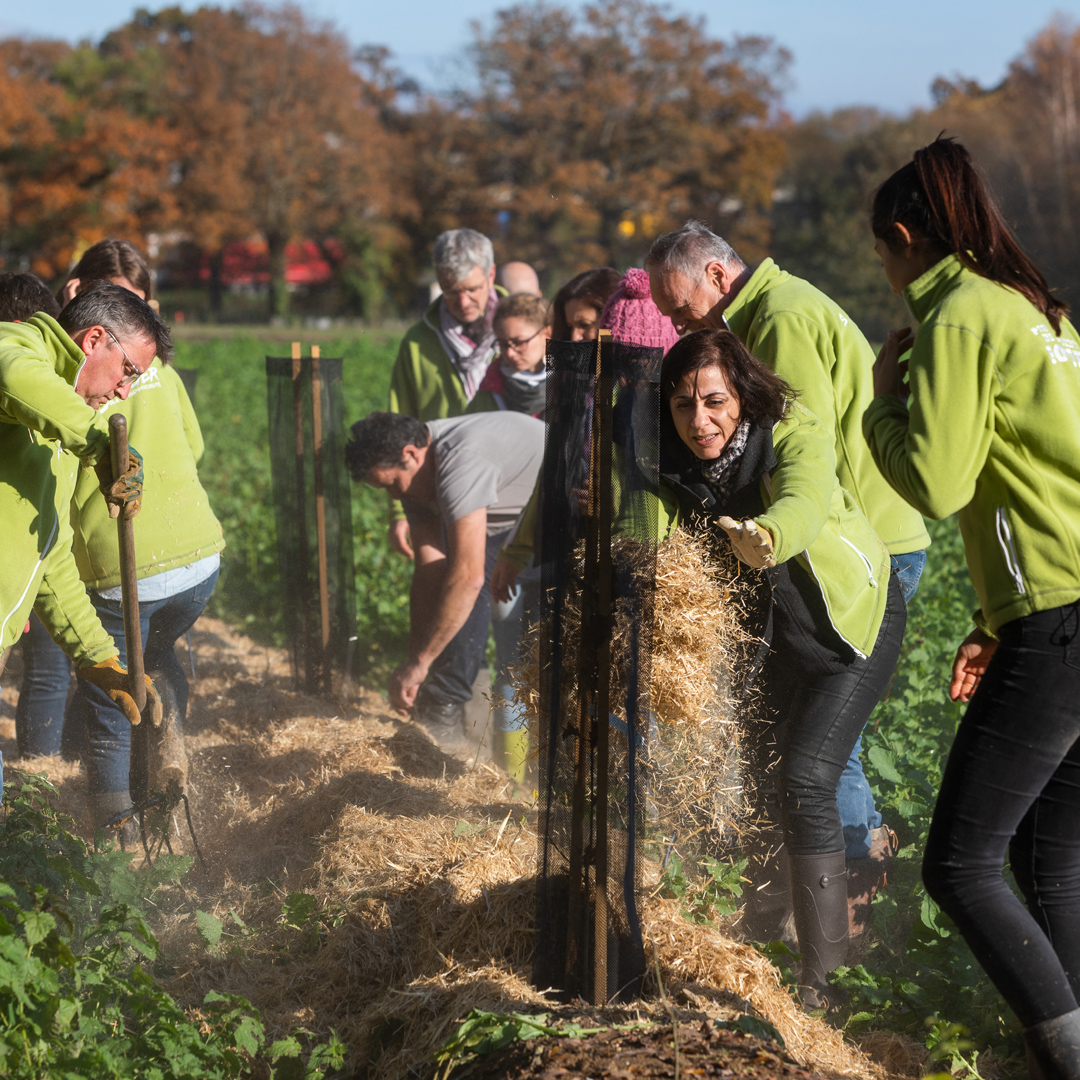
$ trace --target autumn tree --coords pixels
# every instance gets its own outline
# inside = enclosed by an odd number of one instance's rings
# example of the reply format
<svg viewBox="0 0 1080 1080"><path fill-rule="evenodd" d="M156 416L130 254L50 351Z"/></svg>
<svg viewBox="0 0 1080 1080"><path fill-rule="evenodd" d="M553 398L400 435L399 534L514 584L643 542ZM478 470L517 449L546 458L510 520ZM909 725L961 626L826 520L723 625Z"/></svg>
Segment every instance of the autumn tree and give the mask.
<svg viewBox="0 0 1080 1080"><path fill-rule="evenodd" d="M74 255L108 234L142 239L149 229L168 227L176 209L167 181L176 138L162 120L135 110L103 89L110 73L105 66L87 72L82 52L59 42L33 42L11 39L0 42L0 243L0 256L5 267L26 265L48 279L63 273Z"/></svg>
<svg viewBox="0 0 1080 1080"><path fill-rule="evenodd" d="M499 256L527 259L544 272L550 285L587 266L638 262L654 236L694 216L706 219L754 258L762 253L768 240L767 212L784 149L773 124L778 82L788 55L762 38L745 38L727 42L708 37L702 20L670 15L664 7L640 1L599 0L579 14L564 8L523 4L497 13L490 32L476 25L471 57L478 89L458 93L450 103L433 103L415 116L418 203L422 207L421 230L427 240L443 228L465 224L484 229L496 239Z"/></svg>
<svg viewBox="0 0 1080 1080"><path fill-rule="evenodd" d="M814 114L786 128L787 164L780 175L772 212L773 225L770 252L782 268L812 282L840 304L872 340L883 341L888 330L910 319L901 300L893 295L884 276L869 225L870 194L890 174L911 159L913 150L935 137L934 120L918 113L903 119L891 117L869 108L845 108L829 114Z"/></svg>
<svg viewBox="0 0 1080 1080"><path fill-rule="evenodd" d="M344 37L328 25L314 24L292 5L274 8L249 3L231 10L204 7L188 15L175 7L155 14L140 12L130 25L108 36L102 44L103 54L134 57L149 52L164 56L166 80L163 91L170 125L178 136L179 150L173 165L181 220L191 237L204 248L218 252L227 241L258 235L265 241L270 265L270 314L281 315L287 311L286 246L292 239L326 237L349 223L354 230L381 221L403 198L389 179L391 138L378 117L378 88L364 79Z"/></svg>

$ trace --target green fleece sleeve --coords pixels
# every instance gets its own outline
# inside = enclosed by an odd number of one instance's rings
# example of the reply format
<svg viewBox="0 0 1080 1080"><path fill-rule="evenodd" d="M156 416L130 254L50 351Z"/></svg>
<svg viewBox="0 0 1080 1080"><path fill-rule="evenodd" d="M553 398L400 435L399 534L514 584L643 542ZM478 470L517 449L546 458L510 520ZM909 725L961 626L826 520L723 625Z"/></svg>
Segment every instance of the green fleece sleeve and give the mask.
<svg viewBox="0 0 1080 1080"><path fill-rule="evenodd" d="M756 522L771 533L776 561L783 562L801 553L816 540L826 522L834 490L837 486L833 441L821 422L796 403L791 403L788 415L774 432L774 449L778 463L768 478L768 509Z"/></svg>
<svg viewBox="0 0 1080 1080"><path fill-rule="evenodd" d="M892 395L874 398L863 417L863 431L879 469L899 495L927 517L942 519L969 505L975 493L976 483L986 461L994 433L994 403L999 388L993 349L964 327L936 323L918 332L909 363L909 407Z"/></svg>
<svg viewBox="0 0 1080 1080"><path fill-rule="evenodd" d="M407 335L401 342L392 372L389 392L388 411L418 417L420 410L414 382L409 376L412 345ZM405 512L400 502L390 498L388 518L391 523L405 518Z"/></svg>
<svg viewBox="0 0 1080 1080"><path fill-rule="evenodd" d="M78 573L72 549L73 533L67 517L63 515L56 541L45 561L44 572L33 608L53 638L80 668L91 666L119 653L113 641L103 628Z"/></svg>
<svg viewBox="0 0 1080 1080"><path fill-rule="evenodd" d="M511 538L500 550L499 557L512 565L519 571L524 570L534 555L536 533L539 523L539 511L541 476L538 475L532 494L518 519Z"/></svg>
<svg viewBox="0 0 1080 1080"><path fill-rule="evenodd" d="M500 411L493 392L486 390L482 390L477 392L465 409L465 415L470 415L479 413Z"/></svg>
<svg viewBox="0 0 1080 1080"><path fill-rule="evenodd" d="M94 464L108 448L108 431L106 419L97 413L47 364L37 357L12 351L0 357L0 414L18 424L39 432L47 439L58 441L63 448L74 454L87 464Z"/></svg>
<svg viewBox="0 0 1080 1080"><path fill-rule="evenodd" d="M389 394L388 411L413 416L419 416L420 409L414 381L409 377L412 345L407 335L402 341L392 370Z"/></svg>
<svg viewBox="0 0 1080 1080"><path fill-rule="evenodd" d="M749 351L797 391L799 403L819 418L827 432L836 432L838 425L831 369L835 361L832 343L822 327L812 319L794 312L784 311L766 320L755 336Z"/></svg>

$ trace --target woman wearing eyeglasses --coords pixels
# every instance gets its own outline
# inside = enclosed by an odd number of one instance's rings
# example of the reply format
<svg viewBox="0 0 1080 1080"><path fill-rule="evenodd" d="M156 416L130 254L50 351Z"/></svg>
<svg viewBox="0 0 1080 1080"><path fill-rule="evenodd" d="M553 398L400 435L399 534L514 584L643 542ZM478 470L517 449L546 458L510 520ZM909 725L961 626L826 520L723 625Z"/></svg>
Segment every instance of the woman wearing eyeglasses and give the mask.
<svg viewBox="0 0 1080 1080"><path fill-rule="evenodd" d="M514 294L501 299L494 312L493 327L499 353L489 366L475 396L467 409L467 413L504 410L523 412L543 420L546 392L545 344L551 335L550 306L544 299L530 294Z"/></svg>
<svg viewBox="0 0 1080 1080"><path fill-rule="evenodd" d="M173 367L156 359L143 373L124 356L128 390L127 400L113 399L101 407L105 413L119 412L127 418L130 442L143 454L146 482L141 514L133 521L145 667L160 690L166 712L162 736L154 741L154 782L163 788L171 778L184 785L187 767L182 737L189 687L173 647L201 615L215 587L224 537L196 472L204 449L201 431L183 382ZM102 691L81 684L65 726L70 730L85 726L86 748L83 752L95 826L129 807L130 725ZM75 560L96 611L121 653L125 651L117 535L92 474L82 473L72 503ZM101 281L110 281L150 301L153 278L140 252L126 241L106 240L91 247L76 264L61 295L63 303ZM56 647L47 636L35 638L28 665L38 676L20 697L18 724L30 743L50 713L62 714L69 682L66 666L55 657ZM59 725L53 725L57 745L35 752L59 752Z"/></svg>

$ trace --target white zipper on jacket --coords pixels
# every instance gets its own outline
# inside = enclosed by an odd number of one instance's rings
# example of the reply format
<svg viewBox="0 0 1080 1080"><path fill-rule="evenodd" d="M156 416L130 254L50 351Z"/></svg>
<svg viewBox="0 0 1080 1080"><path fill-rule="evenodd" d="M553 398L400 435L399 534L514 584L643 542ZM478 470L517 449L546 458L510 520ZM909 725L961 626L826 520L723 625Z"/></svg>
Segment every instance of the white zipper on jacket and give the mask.
<svg viewBox="0 0 1080 1080"><path fill-rule="evenodd" d="M1002 549L1007 569L1015 584L1019 594L1024 595L1026 591L1022 576L1018 557L1015 548L1011 531L1004 506L999 506L996 511L996 531L999 543Z"/></svg>
<svg viewBox="0 0 1080 1080"><path fill-rule="evenodd" d="M828 600L817 576L811 560L808 549L804 549L802 553L806 559L815 582L821 594L830 624L839 637L855 652L857 656L863 659L867 659L867 654L862 651L852 642L846 638L836 625L832 617L829 605Z"/></svg>
<svg viewBox="0 0 1080 1080"><path fill-rule="evenodd" d="M836 625L832 617L827 598L818 578L807 548L802 553L810 567L811 573L821 595L830 624L839 637L861 658L866 659L867 655L860 650L854 643L848 640ZM870 562L862 552L842 536L840 537L857 553L866 565L871 585L877 587ZM767 473L763 479L768 495L772 496L771 475Z"/></svg>
<svg viewBox="0 0 1080 1080"><path fill-rule="evenodd" d="M859 557L865 565L871 586L876 588L878 584L874 576L872 565L866 555L855 545L841 534L841 540L851 548Z"/></svg>

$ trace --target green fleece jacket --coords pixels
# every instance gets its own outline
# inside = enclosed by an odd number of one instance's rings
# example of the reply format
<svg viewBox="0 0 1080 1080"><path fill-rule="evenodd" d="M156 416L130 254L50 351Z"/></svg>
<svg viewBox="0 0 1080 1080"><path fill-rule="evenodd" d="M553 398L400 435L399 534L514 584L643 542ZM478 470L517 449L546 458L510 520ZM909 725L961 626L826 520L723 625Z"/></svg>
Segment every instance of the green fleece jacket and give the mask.
<svg viewBox="0 0 1080 1080"><path fill-rule="evenodd" d="M1080 597L1080 339L1072 325L1063 320L1060 337L1055 335L1044 316L1019 293L974 274L955 255L942 260L906 288L903 296L919 325L909 362L910 399L907 407L894 395L874 398L863 422L868 444L885 477L910 504L929 517L942 518L958 511L969 571L982 607L975 620L991 633L1015 618L1069 603Z"/></svg>
<svg viewBox="0 0 1080 1080"><path fill-rule="evenodd" d="M99 411L106 419L115 412L127 417L130 442L139 448L144 460L145 488L140 514L133 521L138 578L145 578L186 565L221 551L226 543L195 469L203 454L203 440L199 425L182 381L174 369L156 359L146 373L134 383L127 401L116 398ZM85 473L79 478L72 506L75 563L86 586L93 589L111 588L121 583L116 528L97 489L94 474Z"/></svg>
<svg viewBox="0 0 1080 1080"><path fill-rule="evenodd" d="M108 425L73 389L86 357L50 316L39 313L23 324L0 323L0 543L6 568L0 578L0 650L19 639L32 606L56 641L81 668L118 654L111 637L104 631L81 582L72 553L72 532L69 509L81 461L90 466L108 449Z"/></svg>
<svg viewBox="0 0 1080 1080"><path fill-rule="evenodd" d="M789 409L787 417L773 429L773 443L777 464L761 483L761 495L767 511L755 520L772 535L775 557L779 564L793 558L812 576L820 589L833 627L858 654L868 657L875 645L886 607L890 569L889 553L849 492L837 483L833 440L821 422L796 402Z"/></svg>
<svg viewBox="0 0 1080 1080"><path fill-rule="evenodd" d="M469 403L461 377L446 351L439 334L441 296L429 306L423 317L408 330L401 342L391 375L388 411L412 416L426 423L431 420L457 417L464 414ZM390 500L391 518L397 520L405 517L399 501ZM507 293L499 286L495 286L496 294L503 297Z"/></svg>
<svg viewBox="0 0 1080 1080"><path fill-rule="evenodd" d="M924 549L931 541L920 516L886 482L871 455L862 432L862 417L873 395L872 382L873 351L861 332L837 304L809 283L780 270L770 258L759 264L724 313L729 326L751 353L791 385L799 395L799 401L820 419L834 439L837 479L851 494L892 555Z"/></svg>

